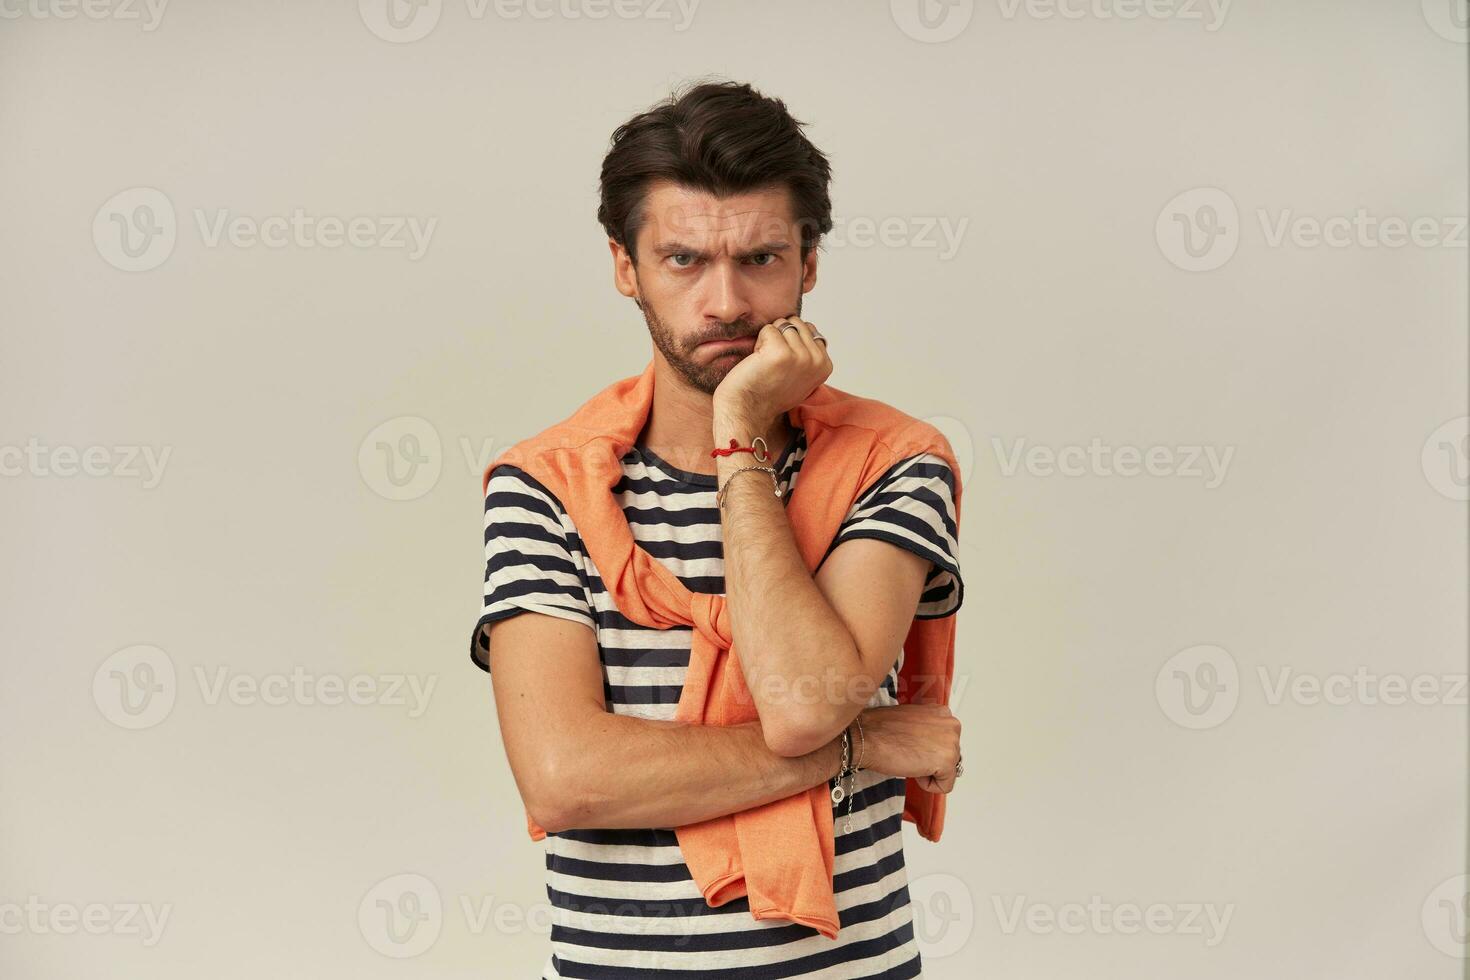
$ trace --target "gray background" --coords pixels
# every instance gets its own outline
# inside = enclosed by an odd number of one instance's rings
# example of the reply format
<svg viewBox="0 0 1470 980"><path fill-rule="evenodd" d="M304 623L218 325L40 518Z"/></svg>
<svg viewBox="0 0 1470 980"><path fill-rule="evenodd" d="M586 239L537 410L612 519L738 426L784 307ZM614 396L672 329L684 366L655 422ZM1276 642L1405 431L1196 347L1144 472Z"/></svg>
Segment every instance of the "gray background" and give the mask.
<svg viewBox="0 0 1470 980"><path fill-rule="evenodd" d="M932 4L759 3L495 5L432 1L390 23L382 3L173 3L162 11L29 0L0 19L0 442L6 680L0 687L0 972L16 977L535 977L548 950L541 846L530 841L498 736L488 679L467 660L482 578L480 467L651 356L645 324L613 287L605 239L595 221L597 170L612 128L690 76L736 77L783 99L834 163L837 222L804 312L833 340L834 384L939 423L966 462L957 690L967 760L940 844L903 831L926 976L1016 978L1458 977L1464 972L1466 791L1466 57L1464 0L1192 3ZM1045 454L1076 460L1093 444L1156 453L1154 472L1120 476L1108 454L1061 473ZM297 208L314 230L267 245L249 236ZM425 250L396 246L395 220L431 228ZM141 932L128 904L169 914L160 936ZM1158 905L1166 925L1129 932L1129 910ZM333 244L331 223L364 218L357 244ZM1420 220L1421 241L1394 245L1393 223ZM1217 478L1191 452L1229 461ZM1393 705L1395 683L1423 696Z"/></svg>

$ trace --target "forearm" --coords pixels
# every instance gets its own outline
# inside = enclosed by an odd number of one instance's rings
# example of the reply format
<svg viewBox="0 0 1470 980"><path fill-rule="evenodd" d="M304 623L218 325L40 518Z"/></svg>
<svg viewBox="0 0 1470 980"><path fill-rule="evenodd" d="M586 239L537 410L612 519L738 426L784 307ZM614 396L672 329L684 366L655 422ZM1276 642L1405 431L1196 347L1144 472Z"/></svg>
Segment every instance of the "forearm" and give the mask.
<svg viewBox="0 0 1470 980"><path fill-rule="evenodd" d="M839 733L871 698L876 686L868 681L855 640L815 583L799 552L782 500L774 495L767 473L736 474L741 467L751 465L749 454L718 457L718 485L727 487L722 513L725 586L735 651L771 744L778 748L805 743L814 736L819 743ZM758 427L737 414L716 412L714 436L716 445L725 445L732 436L745 443Z"/></svg>
<svg viewBox="0 0 1470 980"><path fill-rule="evenodd" d="M567 738L566 762L558 767L558 826L544 829L607 828L669 828L697 822L782 799L823 783L836 774L840 764L840 742L837 738L807 754L788 758L775 753L766 744L758 722L722 727L643 719L602 712Z"/></svg>

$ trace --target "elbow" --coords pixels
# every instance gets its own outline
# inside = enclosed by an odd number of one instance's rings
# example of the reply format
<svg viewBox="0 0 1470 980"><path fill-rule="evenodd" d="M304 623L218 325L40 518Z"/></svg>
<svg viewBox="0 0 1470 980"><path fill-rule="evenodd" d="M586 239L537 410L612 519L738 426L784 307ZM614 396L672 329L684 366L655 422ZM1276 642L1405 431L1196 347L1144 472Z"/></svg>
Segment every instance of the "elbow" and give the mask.
<svg viewBox="0 0 1470 980"><path fill-rule="evenodd" d="M553 793L539 791L525 797L524 802L527 813L542 830L549 834L560 833L570 829L566 806Z"/></svg>
<svg viewBox="0 0 1470 980"><path fill-rule="evenodd" d="M823 747L840 732L841 728L831 731L813 725L808 721L804 723L794 723L790 721L767 725L763 723L762 729L766 745L774 754L787 758L794 758L806 755Z"/></svg>
<svg viewBox="0 0 1470 980"><path fill-rule="evenodd" d="M566 810L556 801L539 796L534 799L527 799L526 804L527 812L539 827L548 834L561 833L571 829L565 816Z"/></svg>
<svg viewBox="0 0 1470 980"><path fill-rule="evenodd" d="M577 781L575 772L567 763L566 757L559 753L547 752L540 760L523 794L523 800L528 814L547 834L564 832L573 828Z"/></svg>

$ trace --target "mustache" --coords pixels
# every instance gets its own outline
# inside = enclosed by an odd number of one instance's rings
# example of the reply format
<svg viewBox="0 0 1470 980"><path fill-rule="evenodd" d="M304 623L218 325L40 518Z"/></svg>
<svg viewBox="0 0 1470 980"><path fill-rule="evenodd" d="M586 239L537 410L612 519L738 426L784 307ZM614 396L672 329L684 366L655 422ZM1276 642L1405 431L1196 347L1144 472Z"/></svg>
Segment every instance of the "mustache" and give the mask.
<svg viewBox="0 0 1470 980"><path fill-rule="evenodd" d="M702 337L692 341L691 346L696 346L710 341L742 339L746 337L756 337L759 333L759 329L746 325L741 325L737 327L728 328L721 332Z"/></svg>

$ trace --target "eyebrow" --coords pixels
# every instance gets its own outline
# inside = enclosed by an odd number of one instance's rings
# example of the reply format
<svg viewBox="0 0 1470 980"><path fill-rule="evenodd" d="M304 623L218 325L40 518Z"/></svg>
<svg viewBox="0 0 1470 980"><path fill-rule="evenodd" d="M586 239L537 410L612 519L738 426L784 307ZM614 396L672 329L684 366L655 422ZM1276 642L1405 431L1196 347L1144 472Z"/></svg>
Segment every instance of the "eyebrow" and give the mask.
<svg viewBox="0 0 1470 980"><path fill-rule="evenodd" d="M674 254L691 254L700 259L709 259L709 254L697 248L677 242L664 242L654 244L653 252L660 256L666 256ZM785 241L771 241L762 243L748 250L737 252L736 257L741 259L761 254L783 252L791 248L790 243Z"/></svg>

